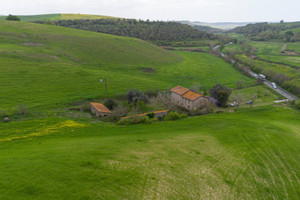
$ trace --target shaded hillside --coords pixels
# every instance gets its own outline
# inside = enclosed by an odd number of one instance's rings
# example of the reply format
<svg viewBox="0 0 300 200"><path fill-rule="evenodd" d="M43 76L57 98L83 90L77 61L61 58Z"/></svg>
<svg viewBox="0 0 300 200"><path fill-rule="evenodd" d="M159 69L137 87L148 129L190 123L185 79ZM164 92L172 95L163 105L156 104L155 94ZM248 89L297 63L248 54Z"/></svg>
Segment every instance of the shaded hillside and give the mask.
<svg viewBox="0 0 300 200"><path fill-rule="evenodd" d="M55 20L63 20L82 19L98 19L107 18L111 18L113 17L97 15L79 14L43 14L41 15L18 15L18 16L21 20L22 21L35 21L42 20L40 21ZM0 20L3 20L7 17L5 16L0 16Z"/></svg>
<svg viewBox="0 0 300 200"><path fill-rule="evenodd" d="M267 23L263 23L249 24L247 25L242 27L238 27L228 32L233 33L243 34L247 37L252 40L259 41L265 41L269 40L274 39L280 40L288 42L295 42L300 41L300 33L297 31L292 30L295 29L300 28L300 22L284 23L269 23L265 22Z"/></svg>
<svg viewBox="0 0 300 200"><path fill-rule="evenodd" d="M149 21L148 19L147 21L131 19L120 19L104 18L106 19L88 20L61 20L49 22L41 21L36 22L41 23L54 24L58 26L62 26L67 27L92 31L96 32L105 33L122 36L135 37L143 40L155 42L162 45L166 42L182 41L189 40L200 40L207 39L209 40L218 38L215 35L198 30L188 25L175 22Z"/></svg>

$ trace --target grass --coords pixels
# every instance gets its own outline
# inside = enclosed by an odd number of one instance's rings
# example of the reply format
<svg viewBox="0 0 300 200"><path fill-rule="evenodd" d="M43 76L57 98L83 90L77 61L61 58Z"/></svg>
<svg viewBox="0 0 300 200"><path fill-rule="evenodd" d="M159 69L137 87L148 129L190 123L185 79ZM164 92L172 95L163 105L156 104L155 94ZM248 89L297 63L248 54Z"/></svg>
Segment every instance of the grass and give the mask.
<svg viewBox="0 0 300 200"><path fill-rule="evenodd" d="M222 59L203 53L180 52L175 53L167 51L141 40L60 27L36 24L25 22L14 22L0 21L0 93L6 95L0 97L0 109L12 113L19 104L25 105L32 110L48 110L76 101L80 101L92 98L99 98L104 96L104 86L99 83L99 78L107 78L108 84L108 95L123 94L130 88L145 90L153 88L164 89L178 85L189 87L196 83L206 87L210 87L219 82L233 88L236 81L242 79L245 83L252 84L253 80L242 75L229 64L225 63ZM143 67L150 67L155 69L155 73L143 73Z"/></svg>
<svg viewBox="0 0 300 200"><path fill-rule="evenodd" d="M112 18L108 16L95 15L81 14L44 14L42 15L22 15L18 16L21 20L22 21L44 21L63 20L67 20L84 19L97 19L108 18ZM5 16L0 16L0 20L3 20L7 17Z"/></svg>
<svg viewBox="0 0 300 200"><path fill-rule="evenodd" d="M300 139L300 111L282 107L262 107L249 110L241 110L236 113L227 113L195 117L172 122L162 122L149 125L119 126L102 123L91 123L52 117L5 124L1 123L0 146L0 199L116 199L299 199L300 195L299 145ZM10 141L3 141L4 138L20 137Z"/></svg>
<svg viewBox="0 0 300 200"><path fill-rule="evenodd" d="M255 94L257 97L255 100L254 106L260 106L264 105L273 104L273 101L280 98L280 96L273 93L265 86L255 86L253 87L245 88L243 89L233 90L230 98L230 102L234 102L233 101L232 97L237 94L241 94L243 98L242 105L240 106L245 106L249 107L249 105L246 105L246 102L250 100Z"/></svg>
<svg viewBox="0 0 300 200"><path fill-rule="evenodd" d="M287 43L277 42L250 42L250 45L255 46L257 49L257 53L256 53L260 58L271 61L280 63L297 67L300 67L300 56L298 56L280 55L280 52L284 44L287 44L287 49L292 50L292 49L296 51L298 53L300 53L300 42Z"/></svg>

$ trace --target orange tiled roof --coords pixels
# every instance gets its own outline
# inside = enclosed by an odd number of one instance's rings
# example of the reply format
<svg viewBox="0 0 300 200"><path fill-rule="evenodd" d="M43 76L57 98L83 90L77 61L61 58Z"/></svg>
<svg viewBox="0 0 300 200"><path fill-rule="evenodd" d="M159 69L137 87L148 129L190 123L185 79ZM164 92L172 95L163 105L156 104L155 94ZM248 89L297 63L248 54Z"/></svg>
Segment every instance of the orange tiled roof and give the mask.
<svg viewBox="0 0 300 200"><path fill-rule="evenodd" d="M92 102L90 103L98 112L107 113L111 113L111 112L107 107L100 103L96 103Z"/></svg>
<svg viewBox="0 0 300 200"><path fill-rule="evenodd" d="M180 95L182 95L191 90L188 89L180 86L177 86L175 87L169 91L176 93Z"/></svg>
<svg viewBox="0 0 300 200"><path fill-rule="evenodd" d="M187 92L183 95L181 96L189 100L193 101L197 99L203 95L196 93L192 91L189 91Z"/></svg>

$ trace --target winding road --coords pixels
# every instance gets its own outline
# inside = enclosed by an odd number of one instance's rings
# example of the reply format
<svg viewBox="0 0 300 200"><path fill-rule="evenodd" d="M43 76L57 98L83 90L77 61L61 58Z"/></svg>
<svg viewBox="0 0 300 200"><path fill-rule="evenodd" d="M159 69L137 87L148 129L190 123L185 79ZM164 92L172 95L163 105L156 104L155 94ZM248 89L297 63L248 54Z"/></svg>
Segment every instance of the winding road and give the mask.
<svg viewBox="0 0 300 200"><path fill-rule="evenodd" d="M271 82L267 80L266 79L263 83L267 86L274 90L286 98L287 98L288 101L292 101L293 100L298 101L299 99L299 98L290 93L278 86L276 87L278 88L274 88L271 83ZM250 70L249 69L249 74L253 77L257 79L258 78L257 74ZM220 46L221 45L218 45L213 48L214 51L217 51ZM220 55L224 58L226 58L226 55L221 52L220 51ZM230 60L233 65L236 61L235 61L232 59ZM233 43L229 43L224 46L230 45Z"/></svg>

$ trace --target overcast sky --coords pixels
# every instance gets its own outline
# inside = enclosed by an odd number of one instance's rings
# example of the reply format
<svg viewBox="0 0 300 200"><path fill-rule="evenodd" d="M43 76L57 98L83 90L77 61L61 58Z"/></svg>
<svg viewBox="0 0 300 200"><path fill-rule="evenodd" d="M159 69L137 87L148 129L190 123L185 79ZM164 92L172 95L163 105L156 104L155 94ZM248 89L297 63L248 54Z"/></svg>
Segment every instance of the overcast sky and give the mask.
<svg viewBox="0 0 300 200"><path fill-rule="evenodd" d="M24 15L55 13L73 13L92 14L114 16L118 17L157 20L189 20L207 22L244 22L267 21L278 21L282 19L286 21L300 21L300 0L0 0L0 14L7 15L7 14Z"/></svg>

